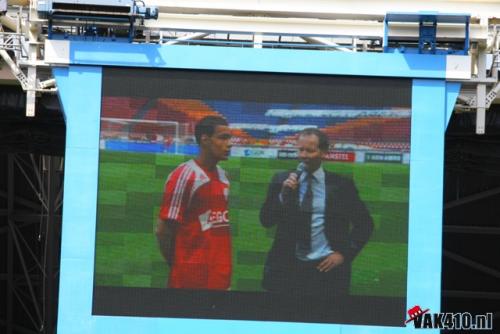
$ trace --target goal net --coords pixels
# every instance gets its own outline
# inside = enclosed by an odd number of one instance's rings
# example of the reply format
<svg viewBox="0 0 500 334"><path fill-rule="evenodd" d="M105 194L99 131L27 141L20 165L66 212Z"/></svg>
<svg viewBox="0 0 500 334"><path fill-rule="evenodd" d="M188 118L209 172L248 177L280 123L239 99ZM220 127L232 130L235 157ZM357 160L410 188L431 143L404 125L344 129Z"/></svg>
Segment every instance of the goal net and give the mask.
<svg viewBox="0 0 500 334"><path fill-rule="evenodd" d="M101 118L101 127L100 132L101 148L120 147L145 147L156 147L155 151L169 151L176 154L178 146L183 144L190 143L195 139L189 128L189 124L172 121L139 120L133 119L107 118Z"/></svg>

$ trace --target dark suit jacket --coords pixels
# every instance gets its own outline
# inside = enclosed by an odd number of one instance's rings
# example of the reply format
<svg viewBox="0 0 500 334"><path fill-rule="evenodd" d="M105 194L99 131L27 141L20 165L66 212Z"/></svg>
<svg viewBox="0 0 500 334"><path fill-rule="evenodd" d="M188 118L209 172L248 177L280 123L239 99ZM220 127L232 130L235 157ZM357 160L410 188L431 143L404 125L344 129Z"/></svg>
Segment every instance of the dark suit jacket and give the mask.
<svg viewBox="0 0 500 334"><path fill-rule="evenodd" d="M330 172L325 171L325 189L326 193L325 214L325 224L324 231L332 249L341 253L345 259L345 263L335 269L339 274L336 286L342 289L348 289L350 281L351 262L367 242L373 230L373 223L370 215L365 205L358 196L357 190L352 180ZM282 204L279 197L283 182L288 178L290 172L283 172L275 175L270 183L266 199L260 211L260 223L265 227L277 226L275 237L272 247L268 254L264 270L263 287L269 291L285 291L293 288L290 286L294 274L293 267L296 262L295 252L296 248L297 232L296 226L301 219L305 219L298 205L298 191L294 192L294 198L286 204Z"/></svg>

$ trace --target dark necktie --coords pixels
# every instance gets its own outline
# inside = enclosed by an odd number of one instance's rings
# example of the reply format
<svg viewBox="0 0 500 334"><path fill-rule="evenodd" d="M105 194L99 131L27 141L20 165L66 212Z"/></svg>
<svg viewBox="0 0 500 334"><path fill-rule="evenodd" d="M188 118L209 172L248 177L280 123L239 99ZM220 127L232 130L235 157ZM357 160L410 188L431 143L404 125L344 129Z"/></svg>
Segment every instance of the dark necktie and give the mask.
<svg viewBox="0 0 500 334"><path fill-rule="evenodd" d="M303 197L302 201L300 205L300 209L303 214L298 224L298 241L299 247L306 251L310 251L311 247L311 226L312 222L313 202L313 195L312 184L313 178L312 174L306 172L305 177L306 187L306 191Z"/></svg>

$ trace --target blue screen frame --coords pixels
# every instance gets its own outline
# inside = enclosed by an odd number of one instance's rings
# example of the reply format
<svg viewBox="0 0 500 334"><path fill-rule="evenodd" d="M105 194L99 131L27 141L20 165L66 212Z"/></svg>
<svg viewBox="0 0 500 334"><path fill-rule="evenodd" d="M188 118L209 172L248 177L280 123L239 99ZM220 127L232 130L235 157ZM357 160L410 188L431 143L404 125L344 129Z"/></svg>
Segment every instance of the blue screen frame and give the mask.
<svg viewBox="0 0 500 334"><path fill-rule="evenodd" d="M439 313L441 294L441 268L444 135L460 85L446 82L446 56L438 55L359 53L214 47L206 46L166 46L104 42L71 41L70 46L70 66L53 69L66 122L66 160L59 303L58 332L63 334L72 333L84 334L95 333L194 333L198 331L208 334L241 333L347 333L414 333L413 326L399 327L256 321L93 316L92 310L98 174L99 134L101 99L102 66L128 66L137 67L314 74L386 77L413 78L412 91L411 151L407 287L407 308L417 305Z"/></svg>

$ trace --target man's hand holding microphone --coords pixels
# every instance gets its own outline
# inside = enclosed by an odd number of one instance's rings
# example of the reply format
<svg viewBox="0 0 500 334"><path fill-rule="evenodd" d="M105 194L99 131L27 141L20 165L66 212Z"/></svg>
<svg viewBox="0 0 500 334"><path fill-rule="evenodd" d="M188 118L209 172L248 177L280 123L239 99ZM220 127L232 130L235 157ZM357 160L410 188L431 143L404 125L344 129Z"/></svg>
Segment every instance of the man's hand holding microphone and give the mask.
<svg viewBox="0 0 500 334"><path fill-rule="evenodd" d="M293 197L293 193L298 190L299 184L299 179L301 174L304 170L304 164L300 163L297 167L296 171L290 173L288 177L282 184L281 193L280 192L281 199L283 204L289 204Z"/></svg>

